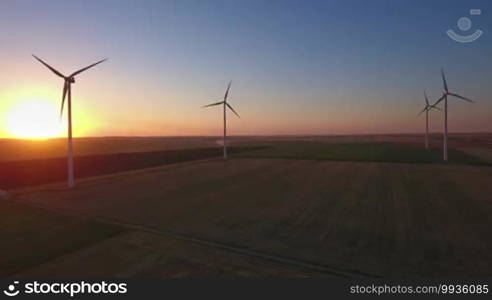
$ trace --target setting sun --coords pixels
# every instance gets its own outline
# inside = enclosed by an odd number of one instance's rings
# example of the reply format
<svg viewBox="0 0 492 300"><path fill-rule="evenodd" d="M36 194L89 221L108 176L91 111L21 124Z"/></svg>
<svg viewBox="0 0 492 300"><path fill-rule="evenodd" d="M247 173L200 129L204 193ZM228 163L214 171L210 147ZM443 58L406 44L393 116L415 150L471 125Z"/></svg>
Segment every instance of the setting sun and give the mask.
<svg viewBox="0 0 492 300"><path fill-rule="evenodd" d="M14 137L19 138L39 139L57 137L61 136L63 132L63 123L60 121L58 108L52 102L44 100L30 100L21 102L16 105L7 113L6 124L6 128L9 134Z"/></svg>

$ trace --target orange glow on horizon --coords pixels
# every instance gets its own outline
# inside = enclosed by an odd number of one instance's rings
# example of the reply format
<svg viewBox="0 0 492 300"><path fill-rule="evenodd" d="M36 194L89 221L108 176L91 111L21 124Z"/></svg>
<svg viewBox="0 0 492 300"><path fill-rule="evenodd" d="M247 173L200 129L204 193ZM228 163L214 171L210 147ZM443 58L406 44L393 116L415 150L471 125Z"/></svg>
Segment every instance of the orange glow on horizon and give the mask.
<svg viewBox="0 0 492 300"><path fill-rule="evenodd" d="M66 105L61 121L59 116L60 105L59 100L52 100L58 98L56 93L35 88L27 91L21 90L12 93L4 92L1 96L2 100L0 103L0 138L35 139L35 140L64 137L66 136L67 128L67 116ZM92 135L98 123L95 118L89 117L85 114L85 110L78 105L72 106L72 113L73 121L75 126L73 131L74 137Z"/></svg>

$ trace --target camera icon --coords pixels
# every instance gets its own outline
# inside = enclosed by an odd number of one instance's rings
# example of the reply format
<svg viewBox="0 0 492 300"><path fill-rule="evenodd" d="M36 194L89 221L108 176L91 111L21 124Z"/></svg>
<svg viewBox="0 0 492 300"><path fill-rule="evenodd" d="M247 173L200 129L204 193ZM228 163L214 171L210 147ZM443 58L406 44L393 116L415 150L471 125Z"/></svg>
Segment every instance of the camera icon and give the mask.
<svg viewBox="0 0 492 300"><path fill-rule="evenodd" d="M478 39L483 33L483 31L478 29L472 33L467 35L463 35L456 33L454 30L450 29L446 31L446 32L449 37L457 42L464 43L469 43L474 41ZM470 30L472 26L472 22L470 18L466 17L462 17L458 19L457 24L458 28L463 32ZM470 9L470 15L481 15L481 9Z"/></svg>

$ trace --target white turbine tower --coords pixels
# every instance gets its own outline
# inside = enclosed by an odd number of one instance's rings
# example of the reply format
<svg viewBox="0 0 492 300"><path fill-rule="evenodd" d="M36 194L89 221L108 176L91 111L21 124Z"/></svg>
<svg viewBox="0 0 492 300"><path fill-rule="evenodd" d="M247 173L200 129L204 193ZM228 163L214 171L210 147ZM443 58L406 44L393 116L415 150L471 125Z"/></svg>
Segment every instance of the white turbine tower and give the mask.
<svg viewBox="0 0 492 300"><path fill-rule="evenodd" d="M444 161L448 161L448 141L447 143L448 137L448 96L452 96L459 99L464 100L468 102L475 102L472 100L462 96L455 93L449 92L444 72L442 68L441 69L441 75L443 82L443 88L444 88L442 97L437 100L432 106L433 108L443 100L444 100L444 127L443 150L443 157Z"/></svg>
<svg viewBox="0 0 492 300"><path fill-rule="evenodd" d="M67 76L64 75L49 65L39 58L37 56L33 55L34 58L40 62L58 76L64 79L64 83L63 90L61 107L60 114L60 119L62 116L65 99L68 93L68 104L67 102L68 110L68 145L67 149L68 153L67 157L68 161L68 187L71 188L74 186L74 173L73 154L72 131L72 123L71 100L71 84L75 83L75 76L107 60L107 58L99 61L95 63L81 69Z"/></svg>
<svg viewBox="0 0 492 300"><path fill-rule="evenodd" d="M436 109L441 110L437 107L431 106L429 103L427 95L424 89L424 96L425 102L426 104L424 108L418 115L419 117L424 111L426 114L426 123L425 142L425 148L428 149L429 147L429 141L428 137L429 133L429 111L432 109Z"/></svg>
<svg viewBox="0 0 492 300"><path fill-rule="evenodd" d="M208 107L220 105L223 105L223 159L227 161L227 122L226 113L228 107L234 114L239 117L239 115L232 107L227 101L228 96L230 88L232 81L230 81L227 87L224 97L222 101L210 104L203 106L204 107Z"/></svg>

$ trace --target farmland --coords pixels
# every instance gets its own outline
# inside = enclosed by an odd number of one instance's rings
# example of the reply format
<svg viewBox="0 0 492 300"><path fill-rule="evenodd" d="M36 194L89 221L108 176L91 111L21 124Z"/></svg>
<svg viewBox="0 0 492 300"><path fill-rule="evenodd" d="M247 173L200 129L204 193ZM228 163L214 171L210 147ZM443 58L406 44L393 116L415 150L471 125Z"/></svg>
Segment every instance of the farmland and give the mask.
<svg viewBox="0 0 492 300"><path fill-rule="evenodd" d="M83 178L126 171L148 168L169 164L191 161L215 157L220 156L220 150L216 148L200 148L146 152L127 152L107 154L100 154L81 156L77 156L74 162L76 170L75 174L77 178ZM16 188L26 186L32 186L65 180L67 176L66 158L62 157L56 158L49 158L25 160L17 160L0 162L0 183L2 188ZM230 150L232 154L244 151L258 149L258 147L235 147Z"/></svg>
<svg viewBox="0 0 492 300"><path fill-rule="evenodd" d="M330 138L235 140L240 149L228 163L219 159L220 152L215 147L213 155L198 158L193 155L177 161L171 156L161 162L147 152L140 152L151 164L119 169L79 178L75 190L66 190L63 182L20 186L10 189L12 195L2 208L2 239L14 241L5 249L0 265L3 276L18 278L35 277L190 277L235 276L317 277L324 276L490 276L492 261L490 232L492 207L492 168L486 159L471 154L466 147L450 151L450 164L441 163L439 148L426 151L411 142L411 137L343 138ZM487 152L489 148L479 145L468 145ZM98 155L102 160L97 166L112 155ZM25 249L37 249L35 256ZM128 152L120 155L135 155L139 152ZM116 156L122 162L126 156ZM116 159L107 165L115 165Z"/></svg>
<svg viewBox="0 0 492 300"><path fill-rule="evenodd" d="M317 141L288 141L286 142L278 142L269 147L263 147L257 151L246 153L240 156L255 157L274 158L310 159L317 160L350 161L384 162L405 163L442 163L442 150L438 148L434 148L427 150L423 148L410 145L404 145L387 142L345 143L324 143ZM451 149L449 154L451 163L483 165L488 164L485 160L473 155L455 149Z"/></svg>
<svg viewBox="0 0 492 300"><path fill-rule="evenodd" d="M75 156L80 156L101 155L119 153L154 152L183 149L206 148L216 146L216 142L217 138L203 137L185 137L187 138L173 137L162 138L156 137L101 137L99 138L78 138L74 139ZM0 161L11 161L41 159L57 158L66 156L66 139L60 138L55 139L33 140L0 139Z"/></svg>

